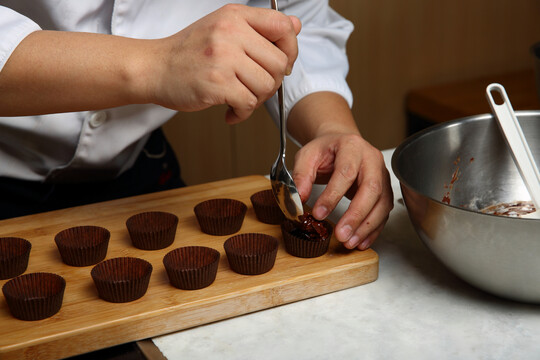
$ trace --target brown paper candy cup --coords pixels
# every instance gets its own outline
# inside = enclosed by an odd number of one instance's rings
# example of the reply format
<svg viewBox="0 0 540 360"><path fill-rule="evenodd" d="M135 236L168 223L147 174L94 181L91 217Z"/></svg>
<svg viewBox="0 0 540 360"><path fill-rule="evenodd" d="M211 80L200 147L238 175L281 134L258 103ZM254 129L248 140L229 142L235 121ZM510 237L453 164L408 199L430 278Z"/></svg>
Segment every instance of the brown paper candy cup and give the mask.
<svg viewBox="0 0 540 360"><path fill-rule="evenodd" d="M102 262L93 267L91 274L100 298L106 301L116 303L121 303L133 301L140 298L146 293L152 271L152 265L145 260L132 257L117 257Z"/></svg>
<svg viewBox="0 0 540 360"><path fill-rule="evenodd" d="M226 240L224 244L224 248L226 253L229 264L232 270L240 274L249 275L256 275L265 273L271 270L274 265L278 248L278 240L272 236L258 233L244 233L232 237Z"/></svg>
<svg viewBox="0 0 540 360"><path fill-rule="evenodd" d="M44 319L52 316L58 312L62 305L64 292L66 283L63 277L52 273L30 273L13 278L5 283L2 290L9 308L13 316L19 319L24 320L31 321Z"/></svg>
<svg viewBox="0 0 540 360"><path fill-rule="evenodd" d="M31 247L31 243L25 239L14 237L4 237L0 239L0 280L8 279L22 274L27 269Z"/></svg>
<svg viewBox="0 0 540 360"><path fill-rule="evenodd" d="M229 235L239 231L241 227L247 210L247 206L243 202L232 199L212 199L200 203L195 206L194 211L202 232L212 235Z"/></svg>
<svg viewBox="0 0 540 360"><path fill-rule="evenodd" d="M101 261L106 257L110 237L110 233L107 229L97 226L78 226L66 229L58 233L55 237L55 241L63 262L68 265L73 266L82 267L96 264Z"/></svg>
<svg viewBox="0 0 540 360"><path fill-rule="evenodd" d="M170 283L177 288L187 290L194 290L206 287L213 283L216 277L219 262L220 254L217 250L208 247L198 246L187 246L175 249L166 254L163 261Z"/></svg>
<svg viewBox="0 0 540 360"><path fill-rule="evenodd" d="M132 216L125 222L133 245L137 248L144 250L159 250L167 247L174 242L178 221L178 217L172 213L153 211L136 214Z"/></svg>
<svg viewBox="0 0 540 360"><path fill-rule="evenodd" d="M296 228L294 224L291 220L285 220L281 226L282 233L286 251L291 255L303 258L310 258L322 256L328 251L330 241L332 236L333 228L330 222L324 221L324 225L328 231L328 236L317 240L311 240L297 234L295 230Z"/></svg>
<svg viewBox="0 0 540 360"><path fill-rule="evenodd" d="M279 206L276 201L272 190L270 189L268 190L263 190L256 193L251 196L250 199L254 209L257 219L262 222L268 224L274 224L272 225L280 224L284 221L285 217Z"/></svg>

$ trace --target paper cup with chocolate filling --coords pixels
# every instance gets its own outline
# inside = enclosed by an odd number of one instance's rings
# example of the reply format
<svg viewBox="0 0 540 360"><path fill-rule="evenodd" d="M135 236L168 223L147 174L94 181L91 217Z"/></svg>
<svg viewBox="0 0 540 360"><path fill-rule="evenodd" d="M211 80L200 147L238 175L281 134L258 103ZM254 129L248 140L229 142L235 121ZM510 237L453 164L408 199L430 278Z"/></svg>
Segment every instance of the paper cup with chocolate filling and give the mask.
<svg viewBox="0 0 540 360"><path fill-rule="evenodd" d="M333 231L332 225L327 221L318 221L313 219L311 215L304 215L300 222L286 220L281 224L281 228L286 251L293 256L305 258L311 258L321 256L327 252Z"/></svg>
<svg viewBox="0 0 540 360"><path fill-rule="evenodd" d="M93 280L100 298L109 302L118 303L130 302L140 298L146 293L152 271L152 265L145 260L139 258L129 257L119 257L104 261L98 264L92 269L91 274Z"/></svg>
<svg viewBox="0 0 540 360"><path fill-rule="evenodd" d="M256 193L251 196L250 199L257 218L261 222L274 225L282 223L285 217L279 206L271 189L263 190Z"/></svg>
<svg viewBox="0 0 540 360"><path fill-rule="evenodd" d="M10 311L14 317L23 320L31 321L44 319L52 316L58 312L62 305L66 283L63 277L52 273L30 273L13 278L5 283L2 289L4 295Z"/></svg>
<svg viewBox="0 0 540 360"><path fill-rule="evenodd" d="M12 278L21 274L27 269L31 247L31 243L25 239L14 237L2 237L0 240L0 280Z"/></svg>
<svg viewBox="0 0 540 360"><path fill-rule="evenodd" d="M256 233L244 233L232 237L226 240L224 244L224 248L226 253L229 264L232 270L240 274L249 275L256 275L265 273L271 270L274 265L278 248L278 240L274 237L266 234Z"/></svg>
<svg viewBox="0 0 540 360"><path fill-rule="evenodd" d="M73 266L82 267L96 264L101 261L106 257L110 235L110 231L100 226L87 226L77 226L66 229L58 233L55 237L55 241L63 262L68 265Z"/></svg>
<svg viewBox="0 0 540 360"><path fill-rule="evenodd" d="M211 199L200 203L195 206L194 211L202 232L212 235L229 235L238 232L241 227L248 207L242 202L237 200L224 198L222 199Z"/></svg>
<svg viewBox="0 0 540 360"><path fill-rule="evenodd" d="M166 254L163 261L170 283L177 288L187 290L194 290L203 288L212 284L216 277L220 257L220 253L216 250L208 247L200 246L187 246L175 249Z"/></svg>
<svg viewBox="0 0 540 360"><path fill-rule="evenodd" d="M132 216L125 222L133 245L137 248L144 250L159 250L167 247L174 242L178 221L178 217L171 213L156 211L150 211L137 214Z"/></svg>

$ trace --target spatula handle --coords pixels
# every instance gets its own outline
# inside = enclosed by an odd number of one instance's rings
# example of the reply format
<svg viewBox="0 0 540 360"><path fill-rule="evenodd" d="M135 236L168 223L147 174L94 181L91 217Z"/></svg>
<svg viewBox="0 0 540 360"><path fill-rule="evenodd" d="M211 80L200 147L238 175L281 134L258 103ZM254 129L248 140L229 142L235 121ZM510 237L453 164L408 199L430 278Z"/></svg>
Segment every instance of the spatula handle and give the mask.
<svg viewBox="0 0 540 360"><path fill-rule="evenodd" d="M518 120L515 114L509 99L503 86L494 82L488 86L486 90L487 97L492 110L496 116L498 123L511 150L513 158L523 179L535 206L537 210L540 210L540 173ZM503 104L497 104L493 97L494 92L499 94L503 101Z"/></svg>

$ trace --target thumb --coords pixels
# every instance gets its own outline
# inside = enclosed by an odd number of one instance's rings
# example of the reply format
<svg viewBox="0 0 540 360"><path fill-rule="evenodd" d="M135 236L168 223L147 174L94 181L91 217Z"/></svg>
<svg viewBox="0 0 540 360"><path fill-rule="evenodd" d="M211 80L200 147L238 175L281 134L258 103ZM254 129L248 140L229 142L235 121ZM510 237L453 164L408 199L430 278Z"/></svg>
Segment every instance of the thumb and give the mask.
<svg viewBox="0 0 540 360"><path fill-rule="evenodd" d="M289 16L290 19L293 25L296 35L297 35L300 33L302 26L301 22L298 17L294 16Z"/></svg>

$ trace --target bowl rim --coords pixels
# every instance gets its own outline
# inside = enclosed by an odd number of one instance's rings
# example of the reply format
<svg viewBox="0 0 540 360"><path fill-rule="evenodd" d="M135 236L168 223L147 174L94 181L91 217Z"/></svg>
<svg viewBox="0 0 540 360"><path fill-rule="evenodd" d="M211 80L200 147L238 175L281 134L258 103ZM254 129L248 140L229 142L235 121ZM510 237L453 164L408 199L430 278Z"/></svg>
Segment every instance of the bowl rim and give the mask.
<svg viewBox="0 0 540 360"><path fill-rule="evenodd" d="M425 194L418 190L405 180L398 168L398 158L408 146L431 133L447 128L460 125L466 123L489 120L490 119L495 120L494 116L490 113L486 113L482 114L463 117L432 125L413 134L405 138L395 149L392 155L391 162L391 167L394 174L400 183L400 187L404 185L430 200L442 205L445 206L486 216L495 216L499 218L505 218L514 220L531 221L535 221L540 219L516 217L505 217L493 214L489 214L446 203L443 202ZM515 111L517 118L521 117L540 116L540 110L523 110L519 111Z"/></svg>

